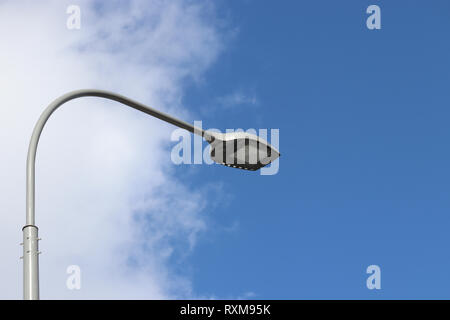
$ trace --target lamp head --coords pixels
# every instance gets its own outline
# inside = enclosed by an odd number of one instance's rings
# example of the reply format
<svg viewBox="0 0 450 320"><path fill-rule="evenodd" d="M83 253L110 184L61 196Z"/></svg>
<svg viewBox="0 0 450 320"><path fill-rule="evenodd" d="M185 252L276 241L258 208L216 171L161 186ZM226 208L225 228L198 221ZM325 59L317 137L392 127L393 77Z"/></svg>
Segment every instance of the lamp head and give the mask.
<svg viewBox="0 0 450 320"><path fill-rule="evenodd" d="M242 132L222 133L208 132L205 132L205 138L211 145L211 159L217 163L227 166L246 170L255 171L269 164L280 156L279 151L272 146L265 140L253 134Z"/></svg>

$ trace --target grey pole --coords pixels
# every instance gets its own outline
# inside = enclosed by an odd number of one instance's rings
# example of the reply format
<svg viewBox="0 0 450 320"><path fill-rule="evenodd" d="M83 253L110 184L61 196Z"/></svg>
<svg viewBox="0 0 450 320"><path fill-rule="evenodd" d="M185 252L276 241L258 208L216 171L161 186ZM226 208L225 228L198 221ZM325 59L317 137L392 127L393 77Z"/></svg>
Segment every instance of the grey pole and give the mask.
<svg viewBox="0 0 450 320"><path fill-rule="evenodd" d="M23 298L27 300L35 300L39 299L39 269L38 256L40 253L38 250L38 229L35 223L35 164L37 147L41 133L47 121L54 111L60 107L64 103L77 98L89 96L103 98L113 100L145 113L201 136L210 141L212 137L208 135L205 131L190 124L123 96L107 91L87 89L70 92L60 97L51 103L45 110L40 117L34 128L29 146L27 159L26 190L26 223L22 230L23 232Z"/></svg>

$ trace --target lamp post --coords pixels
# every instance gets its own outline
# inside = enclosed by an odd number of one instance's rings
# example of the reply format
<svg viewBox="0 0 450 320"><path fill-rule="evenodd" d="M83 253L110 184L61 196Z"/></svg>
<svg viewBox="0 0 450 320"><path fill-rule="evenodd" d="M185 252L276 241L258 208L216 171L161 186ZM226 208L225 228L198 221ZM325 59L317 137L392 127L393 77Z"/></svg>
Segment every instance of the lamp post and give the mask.
<svg viewBox="0 0 450 320"><path fill-rule="evenodd" d="M23 298L27 300L39 300L39 268L38 229L35 223L35 164L37 147L41 133L47 121L54 111L66 102L77 98L90 96L113 100L130 107L201 136L211 144L211 158L221 164L247 170L257 170L279 157L279 152L266 141L254 135L243 133L232 133L222 134L205 131L192 125L133 100L118 94L101 90L85 89L70 92L56 99L46 108L35 125L29 145L27 161L26 186L26 225L22 228L23 234Z"/></svg>

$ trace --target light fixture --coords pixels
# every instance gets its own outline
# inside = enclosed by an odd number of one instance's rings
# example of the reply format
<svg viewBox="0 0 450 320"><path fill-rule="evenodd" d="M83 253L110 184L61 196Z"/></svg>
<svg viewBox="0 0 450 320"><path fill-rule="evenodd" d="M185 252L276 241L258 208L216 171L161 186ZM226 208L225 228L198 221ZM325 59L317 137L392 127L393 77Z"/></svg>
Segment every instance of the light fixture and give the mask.
<svg viewBox="0 0 450 320"><path fill-rule="evenodd" d="M211 144L211 159L217 163L230 167L247 170L255 171L269 164L278 158L280 154L278 150L272 146L265 140L253 134L245 132L218 133L205 131L204 135L206 140Z"/></svg>

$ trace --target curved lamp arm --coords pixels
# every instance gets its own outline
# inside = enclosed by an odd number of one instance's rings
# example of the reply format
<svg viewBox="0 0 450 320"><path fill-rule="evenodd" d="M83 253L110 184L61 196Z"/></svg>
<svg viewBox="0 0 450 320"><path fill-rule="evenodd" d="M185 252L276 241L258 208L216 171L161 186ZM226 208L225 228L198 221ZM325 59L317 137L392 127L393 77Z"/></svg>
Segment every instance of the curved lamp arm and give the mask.
<svg viewBox="0 0 450 320"><path fill-rule="evenodd" d="M35 221L35 163L37 147L41 133L47 121L54 111L67 102L77 98L90 96L93 97L98 97L113 100L150 115L196 134L202 135L204 134L204 130L197 128L190 124L185 122L133 100L118 94L106 91L89 89L84 89L82 90L72 91L60 97L51 103L45 110L40 117L34 128L28 150L27 165L27 182L26 225L34 225Z"/></svg>
<svg viewBox="0 0 450 320"><path fill-rule="evenodd" d="M29 146L27 159L26 190L26 225L22 228L23 234L23 289L24 299L39 299L39 283L38 256L40 252L38 250L38 230L35 224L35 164L37 147L41 133L47 121L54 111L60 107L64 103L77 98L90 96L103 98L113 100L150 115L201 136L204 136L207 141L211 141L212 137L203 130L185 122L140 103L118 94L106 91L90 89L84 89L70 92L60 97L51 103L45 110L40 117L34 128Z"/></svg>

